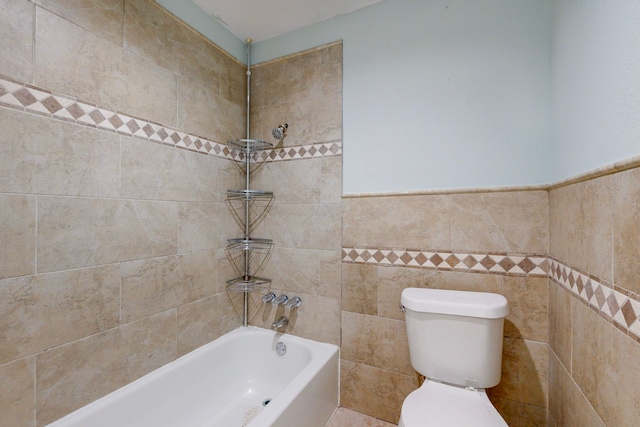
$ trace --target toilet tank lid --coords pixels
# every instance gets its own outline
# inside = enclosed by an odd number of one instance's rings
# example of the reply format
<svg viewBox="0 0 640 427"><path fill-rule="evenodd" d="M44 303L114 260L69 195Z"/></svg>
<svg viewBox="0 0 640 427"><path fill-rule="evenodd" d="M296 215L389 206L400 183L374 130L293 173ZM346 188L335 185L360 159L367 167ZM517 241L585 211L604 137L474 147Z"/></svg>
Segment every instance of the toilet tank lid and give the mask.
<svg viewBox="0 0 640 427"><path fill-rule="evenodd" d="M413 311L418 312L455 315L489 319L505 318L509 313L507 300L503 295L492 293L435 289L417 288L407 288L402 291L401 298L401 304L406 308Z"/></svg>

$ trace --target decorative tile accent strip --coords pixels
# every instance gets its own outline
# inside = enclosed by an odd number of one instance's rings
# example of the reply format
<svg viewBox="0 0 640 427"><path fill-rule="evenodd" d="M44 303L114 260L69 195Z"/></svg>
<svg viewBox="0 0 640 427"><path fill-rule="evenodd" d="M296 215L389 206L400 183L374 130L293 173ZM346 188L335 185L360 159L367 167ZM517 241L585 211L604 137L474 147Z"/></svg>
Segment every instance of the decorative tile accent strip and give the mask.
<svg viewBox="0 0 640 427"><path fill-rule="evenodd" d="M640 343L640 296L619 288L613 284L579 269L568 265L548 255L528 254L456 252L435 250L431 251L404 249L364 248L345 247L342 250L342 262L349 263L416 268L443 271L452 271L520 276L546 277L569 292L583 303L635 340Z"/></svg>
<svg viewBox="0 0 640 427"><path fill-rule="evenodd" d="M547 255L500 253L482 253L439 251L426 251L407 249L355 248L342 248L342 255L343 262L430 269L448 271L472 272L508 275L546 277L548 268Z"/></svg>
<svg viewBox="0 0 640 427"><path fill-rule="evenodd" d="M108 110L72 97L56 93L0 75L0 106L36 114L59 120L99 129L203 154L212 155L236 161L243 161L243 153L217 142L127 114ZM258 161L270 162L342 155L341 141L319 143L262 151Z"/></svg>
<svg viewBox="0 0 640 427"><path fill-rule="evenodd" d="M579 269L568 265L549 256L549 278L554 282L568 291L574 296L597 313L634 339L640 343L640 303L638 299L618 291L614 285L604 280Z"/></svg>

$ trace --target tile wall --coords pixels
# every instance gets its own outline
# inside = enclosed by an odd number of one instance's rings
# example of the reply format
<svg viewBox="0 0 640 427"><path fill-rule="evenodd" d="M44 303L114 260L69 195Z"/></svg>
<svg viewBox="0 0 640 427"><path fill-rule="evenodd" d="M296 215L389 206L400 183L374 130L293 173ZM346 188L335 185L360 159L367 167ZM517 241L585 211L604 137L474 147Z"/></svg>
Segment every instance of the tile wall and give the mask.
<svg viewBox="0 0 640 427"><path fill-rule="evenodd" d="M227 234L235 225L224 203L225 191L243 182L230 152L220 143L242 134L244 127L244 67L148 0L120 0L73 2L53 0L8 0L0 3L0 240L0 422L4 426L42 426L163 365L239 325L228 304L223 285L227 268L223 258Z"/></svg>
<svg viewBox="0 0 640 427"><path fill-rule="evenodd" d="M493 292L505 295L510 305L510 312L505 324L502 382L489 391L490 398L511 426L545 426L548 389L547 305L548 194L543 190L476 193L349 197L343 199L343 233L341 405L397 424L403 399L419 385L410 363L403 315L398 306L402 289L409 287L422 287Z"/></svg>
<svg viewBox="0 0 640 427"><path fill-rule="evenodd" d="M341 261L342 120L342 44L337 42L277 60L261 64L252 68L251 119L253 136L274 143L276 148L266 158L268 163L255 173L251 188L274 192L275 202L263 223L256 228L255 236L272 239L276 247L263 275L272 279L272 290L277 294L286 293L289 297L300 296L304 302L299 308L291 310L269 304L262 306L253 324L269 328L276 318L282 315L288 315L290 322L286 332L329 343L340 344ZM284 122L289 125L284 141L277 141L271 135L271 130ZM272 158L296 151L303 152L302 157L292 157L293 161L269 162Z"/></svg>
<svg viewBox="0 0 640 427"><path fill-rule="evenodd" d="M560 427L577 426L635 426L640 415L640 372L637 362L640 358L640 288L638 280L640 265L638 258L640 227L640 169L632 168L627 170L552 189L550 193L550 256L552 263L549 305L549 358L550 394L549 399L550 425Z"/></svg>

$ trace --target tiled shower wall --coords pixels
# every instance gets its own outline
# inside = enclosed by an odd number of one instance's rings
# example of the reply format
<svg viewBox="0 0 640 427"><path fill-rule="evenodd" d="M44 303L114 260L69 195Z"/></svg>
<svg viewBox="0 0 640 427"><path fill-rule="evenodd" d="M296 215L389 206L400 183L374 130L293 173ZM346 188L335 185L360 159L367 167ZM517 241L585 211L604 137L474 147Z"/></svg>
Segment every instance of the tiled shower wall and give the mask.
<svg viewBox="0 0 640 427"><path fill-rule="evenodd" d="M231 161L215 154L227 138L244 135L244 67L147 0L120 0L87 2L7 0L0 2L0 238L0 422L4 426L41 426L137 378L239 325L228 304L223 286L227 271L223 258L226 235L236 227L224 203L225 190L243 185L239 170Z"/></svg>
<svg viewBox="0 0 640 427"><path fill-rule="evenodd" d="M502 382L489 391L490 398L511 426L541 426L546 424L547 388L547 301L548 289L546 253L548 246L548 196L546 191L507 191L480 193L408 195L380 197L348 197L343 200L343 242L341 384L341 405L397 424L403 399L419 385L410 363L403 315L399 308L400 292L407 287L419 287L496 292L505 295L510 305L510 313L505 322Z"/></svg>
<svg viewBox="0 0 640 427"><path fill-rule="evenodd" d="M293 161L267 162L256 174L251 188L275 192L275 201L272 209L254 234L258 237L273 239L276 248L263 276L273 280L272 290L278 294L284 293L291 297L300 296L304 302L299 308L291 310L266 304L261 309L252 324L268 327L281 315L286 315L291 320L286 332L321 341L340 345L341 256L342 124L342 44L338 42L263 64L252 68L251 119L253 136L277 144L273 154L293 152L293 146L313 144L312 148L303 148L304 156ZM271 129L285 123L289 125L286 138L280 143L271 137Z"/></svg>

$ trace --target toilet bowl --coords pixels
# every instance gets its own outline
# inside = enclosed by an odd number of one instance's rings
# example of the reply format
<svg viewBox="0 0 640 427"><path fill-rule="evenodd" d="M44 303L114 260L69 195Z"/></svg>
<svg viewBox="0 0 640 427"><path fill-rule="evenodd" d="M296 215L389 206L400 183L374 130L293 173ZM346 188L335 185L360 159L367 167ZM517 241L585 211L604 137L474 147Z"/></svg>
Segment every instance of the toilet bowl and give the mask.
<svg viewBox="0 0 640 427"><path fill-rule="evenodd" d="M402 406L399 427L509 427L488 398L485 389L499 384L501 373L503 324L508 311L507 300L501 295L489 293L412 288L407 288L402 292L401 303L404 309L411 363L415 370L427 378L421 387L408 395Z"/></svg>
<svg viewBox="0 0 640 427"><path fill-rule="evenodd" d="M419 389L409 394L403 403L400 421L398 427L509 427L489 400L484 390L475 390L449 385L427 380Z"/></svg>

